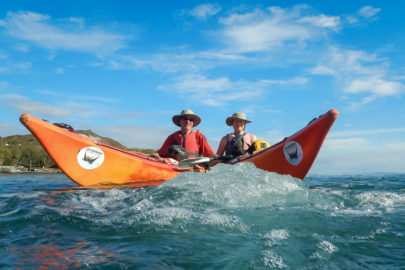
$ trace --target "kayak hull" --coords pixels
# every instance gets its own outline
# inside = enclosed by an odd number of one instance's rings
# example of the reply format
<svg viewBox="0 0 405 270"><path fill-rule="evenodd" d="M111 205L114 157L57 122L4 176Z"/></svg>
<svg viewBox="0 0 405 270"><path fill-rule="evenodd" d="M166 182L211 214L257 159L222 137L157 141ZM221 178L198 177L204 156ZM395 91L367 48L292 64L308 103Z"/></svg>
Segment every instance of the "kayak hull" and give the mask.
<svg viewBox="0 0 405 270"><path fill-rule="evenodd" d="M135 182L140 186L156 185L174 177L183 171L178 170L176 165L170 163L168 159L163 159L151 158L143 154L134 153L107 145L47 122L25 113L21 115L20 120L32 133L61 170L73 181L82 186L87 186L113 184L122 184L130 182Z"/></svg>
<svg viewBox="0 0 405 270"><path fill-rule="evenodd" d="M147 186L156 185L173 178L180 173L189 170L178 170L175 160L150 157L144 154L130 152L110 146L76 133L67 129L37 118L24 112L20 117L21 122L36 138L61 170L73 181L82 186L108 185L113 184L117 185L131 183L131 186ZM338 116L338 110L332 109L325 114L314 120L301 130L273 146L242 160L236 160L231 163L246 162L253 162L259 169L290 175L297 178L304 179L312 165L331 127Z"/></svg>

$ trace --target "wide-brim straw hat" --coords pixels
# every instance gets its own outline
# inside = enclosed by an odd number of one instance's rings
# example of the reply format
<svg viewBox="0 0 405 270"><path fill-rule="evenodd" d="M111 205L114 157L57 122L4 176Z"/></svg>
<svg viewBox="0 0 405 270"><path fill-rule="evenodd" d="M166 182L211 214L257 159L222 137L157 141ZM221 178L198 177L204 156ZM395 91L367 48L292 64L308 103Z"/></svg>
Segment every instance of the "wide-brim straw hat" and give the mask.
<svg viewBox="0 0 405 270"><path fill-rule="evenodd" d="M241 112L237 112L235 113L231 116L226 119L226 123L228 126L232 126L233 124L233 120L235 119L239 119L245 121L246 124L249 123L253 122L251 121L246 119L246 117L245 113Z"/></svg>
<svg viewBox="0 0 405 270"><path fill-rule="evenodd" d="M180 122L182 117L187 116L193 118L193 127L194 127L199 125L201 121L200 117L195 114L194 113L192 110L188 109L183 109L179 115L174 115L172 119L173 123L178 126L180 127Z"/></svg>

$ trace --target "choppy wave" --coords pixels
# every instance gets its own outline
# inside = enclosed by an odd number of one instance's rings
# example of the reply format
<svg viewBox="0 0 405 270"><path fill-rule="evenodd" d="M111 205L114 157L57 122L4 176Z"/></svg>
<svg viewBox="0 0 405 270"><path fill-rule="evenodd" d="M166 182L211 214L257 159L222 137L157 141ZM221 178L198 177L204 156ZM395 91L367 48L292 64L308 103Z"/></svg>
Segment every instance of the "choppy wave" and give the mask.
<svg viewBox="0 0 405 270"><path fill-rule="evenodd" d="M322 268L349 269L397 269L404 265L405 233L405 175L335 176L312 176L303 181L287 176L263 171L248 163L231 166L220 164L205 174L186 172L156 187L134 188L91 189L76 187L63 175L14 175L0 176L0 255L4 258L0 264L0 268L29 268L50 267L84 268L189 269L317 269Z"/></svg>

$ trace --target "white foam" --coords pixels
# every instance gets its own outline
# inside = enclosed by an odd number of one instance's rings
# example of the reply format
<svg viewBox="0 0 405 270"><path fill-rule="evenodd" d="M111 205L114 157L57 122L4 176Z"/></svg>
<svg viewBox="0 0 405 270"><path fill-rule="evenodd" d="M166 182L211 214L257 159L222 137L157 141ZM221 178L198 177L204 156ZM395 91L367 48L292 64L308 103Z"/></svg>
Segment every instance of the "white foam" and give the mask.
<svg viewBox="0 0 405 270"><path fill-rule="evenodd" d="M188 190L200 197L196 200L201 200L228 208L237 207L242 207L244 208L274 206L279 204L284 205L289 202L294 203L305 201L308 199L308 189L301 181L290 176L282 175L265 171L258 169L251 163L243 163L235 165L217 164L213 169L206 173L187 172L179 175L175 178L162 184L158 189L163 189L169 187L174 187ZM188 203L193 203L195 198Z"/></svg>
<svg viewBox="0 0 405 270"><path fill-rule="evenodd" d="M289 233L287 230L283 229L278 229L280 230L273 230L268 233L265 234L264 237L265 238L269 240L265 243L269 246L281 245L283 239L284 240L285 240L289 238Z"/></svg>
<svg viewBox="0 0 405 270"><path fill-rule="evenodd" d="M405 202L405 194L398 194L390 192L372 191L373 192L368 192L357 195L356 196L357 199L360 200L360 206L374 210L377 208L385 210L391 212L397 207L402 207Z"/></svg>
<svg viewBox="0 0 405 270"><path fill-rule="evenodd" d="M166 207L162 208L158 208L150 209L139 214L134 217L134 222L145 222L149 224L164 225L172 225L174 221L178 220L185 221L192 220L195 215L193 211L182 208L176 207Z"/></svg>
<svg viewBox="0 0 405 270"><path fill-rule="evenodd" d="M287 268L287 266L285 265L282 257L274 252L270 250L266 250L262 252L263 256L263 262L265 265L266 266L272 268Z"/></svg>
<svg viewBox="0 0 405 270"><path fill-rule="evenodd" d="M319 242L317 245L317 247L330 254L337 252L339 250L336 246L329 242L324 240L324 241Z"/></svg>
<svg viewBox="0 0 405 270"><path fill-rule="evenodd" d="M242 232L247 232L249 231L249 227L245 224L243 222L240 218L236 216L232 216L216 213L209 213L201 216L200 216L202 224L206 224L211 225L218 226L222 228L232 229L236 229Z"/></svg>
<svg viewBox="0 0 405 270"><path fill-rule="evenodd" d="M17 197L20 199L31 199L38 198L42 196L46 195L46 193L42 191L29 191L31 192L19 193L10 193L2 194L1 193L0 198L8 198Z"/></svg>
<svg viewBox="0 0 405 270"><path fill-rule="evenodd" d="M134 223L144 222L148 224L161 225L173 225L177 222L183 226L191 223L195 223L207 225L224 229L235 229L242 232L247 232L249 228L239 217L219 213L212 210L208 212L201 213L184 208L180 207L163 207L161 208L151 208L147 210L144 209L142 212L138 212L134 217L131 223L136 222Z"/></svg>

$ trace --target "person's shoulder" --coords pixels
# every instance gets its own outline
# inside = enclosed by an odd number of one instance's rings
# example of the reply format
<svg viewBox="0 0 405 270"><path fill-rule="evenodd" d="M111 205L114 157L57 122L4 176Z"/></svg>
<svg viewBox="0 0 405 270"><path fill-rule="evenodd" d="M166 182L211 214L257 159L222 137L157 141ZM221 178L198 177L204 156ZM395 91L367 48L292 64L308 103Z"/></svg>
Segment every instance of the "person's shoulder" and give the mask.
<svg viewBox="0 0 405 270"><path fill-rule="evenodd" d="M249 133L250 137L253 142L257 140L257 138L255 134L251 133Z"/></svg>
<svg viewBox="0 0 405 270"><path fill-rule="evenodd" d="M180 131L176 131L174 132L168 136L168 138L171 137L178 135Z"/></svg>
<svg viewBox="0 0 405 270"><path fill-rule="evenodd" d="M228 133L222 137L222 140L232 140L232 138L236 135L233 133Z"/></svg>
<svg viewBox="0 0 405 270"><path fill-rule="evenodd" d="M198 130L194 130L196 136L199 137L205 137L205 136L202 132Z"/></svg>
<svg viewBox="0 0 405 270"><path fill-rule="evenodd" d="M247 137L251 139L252 141L256 140L256 136L252 133L245 132L244 135L245 139Z"/></svg>
<svg viewBox="0 0 405 270"><path fill-rule="evenodd" d="M228 140L228 135L230 134L225 134L227 135L224 135L221 139L220 143L225 142L229 141Z"/></svg>
<svg viewBox="0 0 405 270"><path fill-rule="evenodd" d="M195 135L196 137L201 138L205 138L204 134L198 130L192 130L192 131Z"/></svg>

